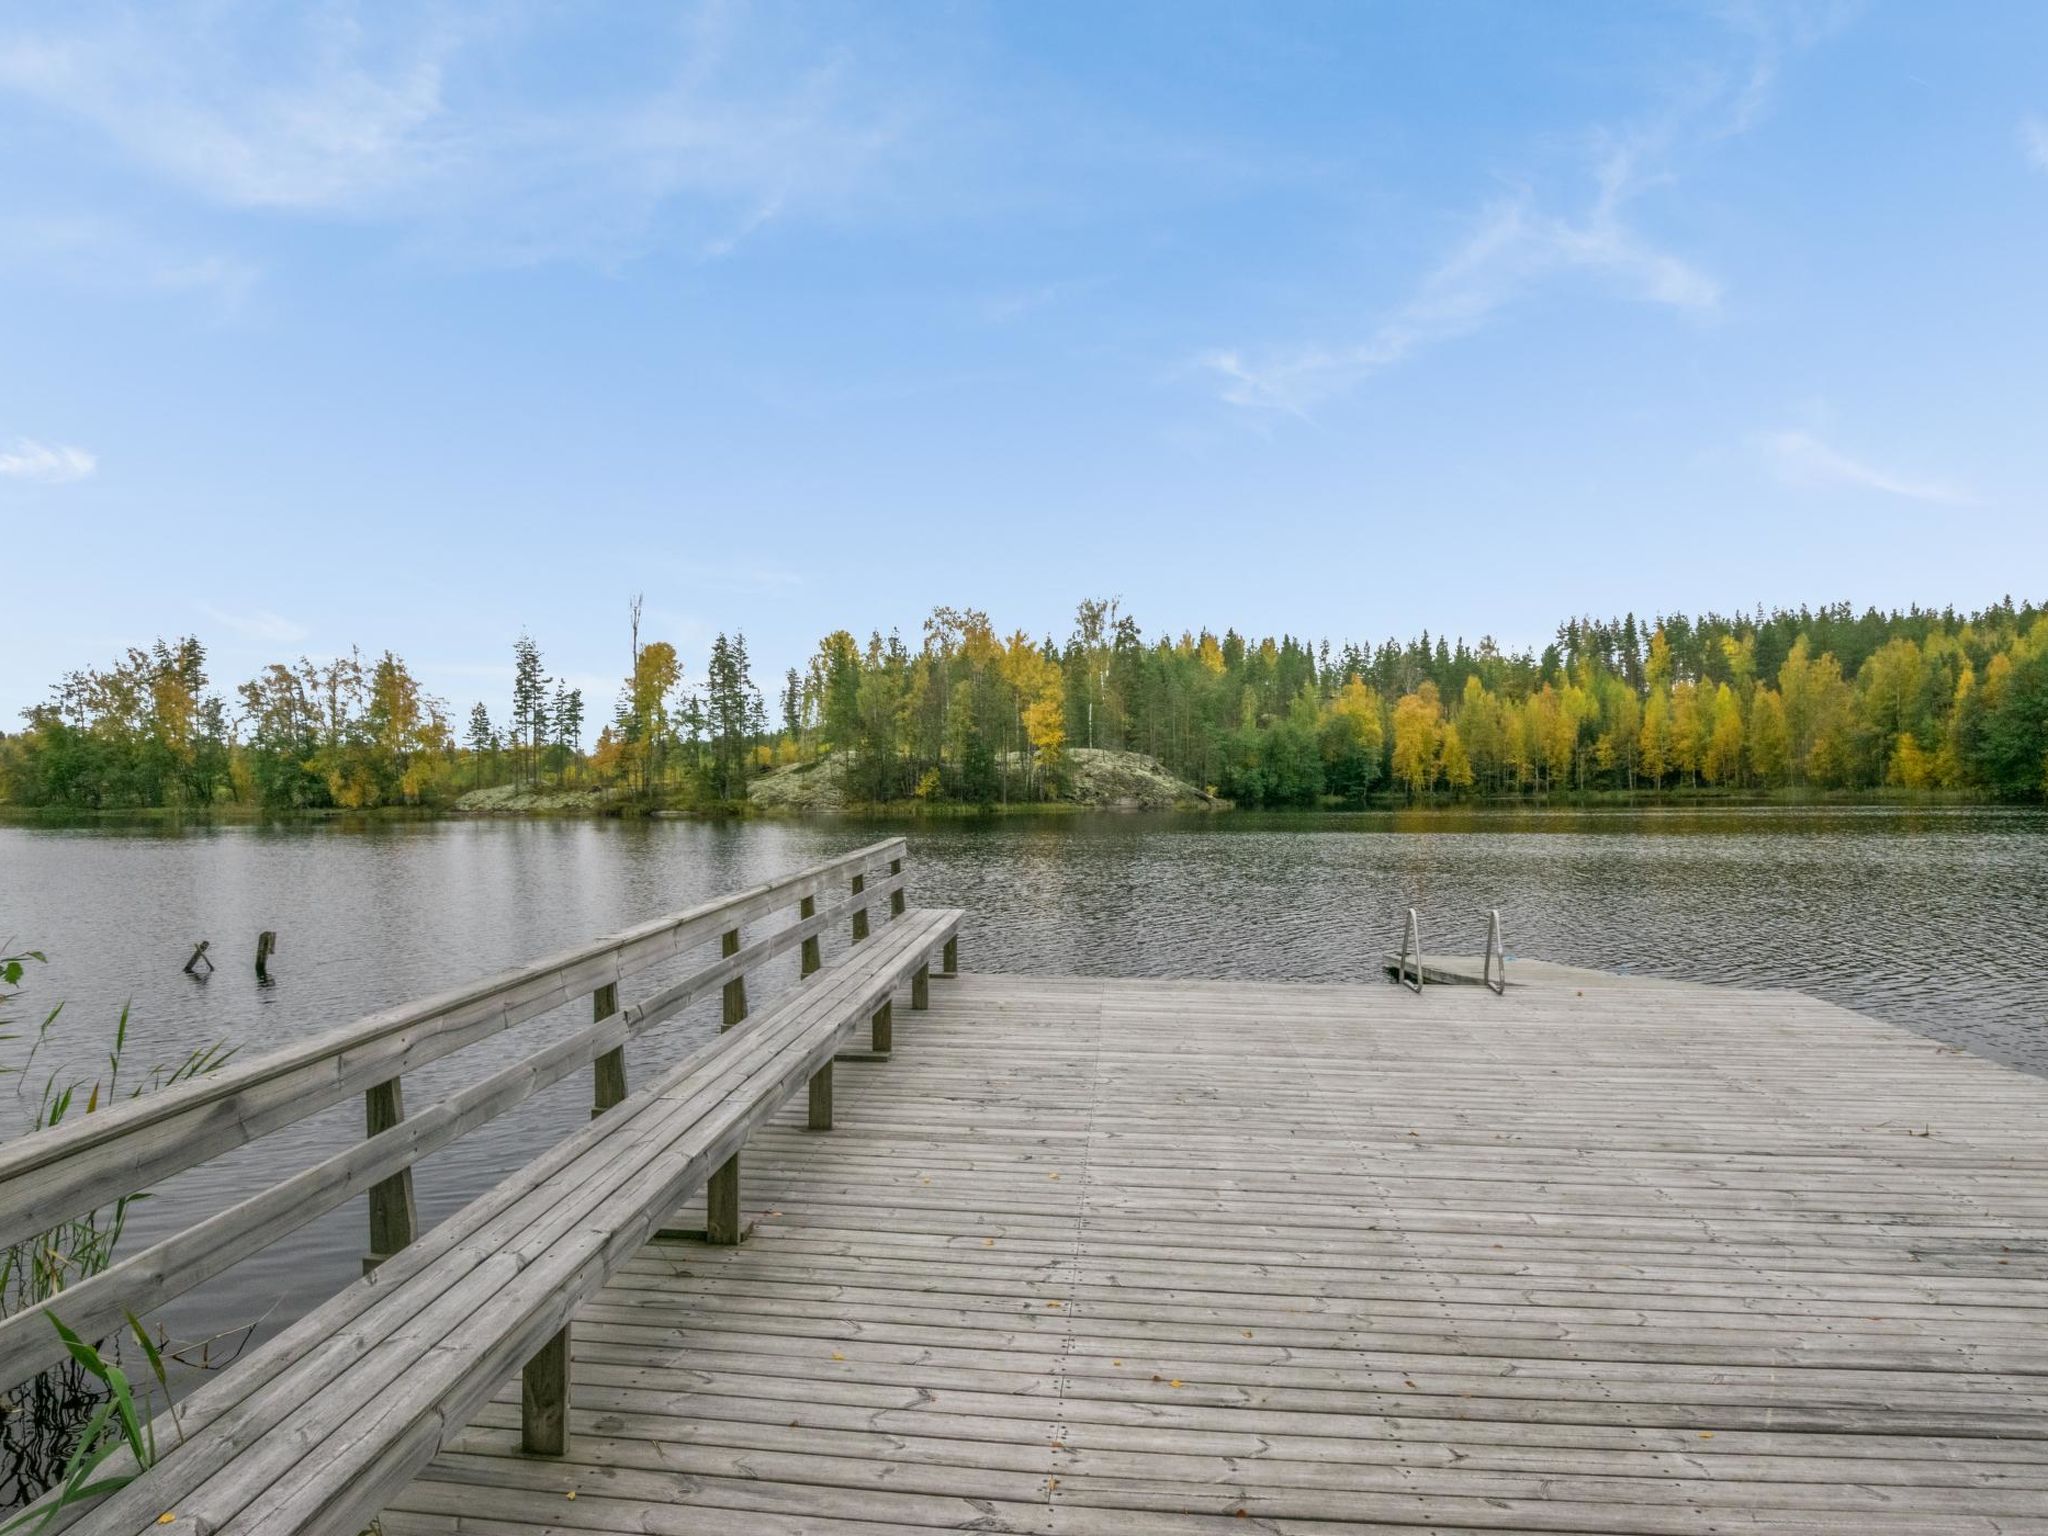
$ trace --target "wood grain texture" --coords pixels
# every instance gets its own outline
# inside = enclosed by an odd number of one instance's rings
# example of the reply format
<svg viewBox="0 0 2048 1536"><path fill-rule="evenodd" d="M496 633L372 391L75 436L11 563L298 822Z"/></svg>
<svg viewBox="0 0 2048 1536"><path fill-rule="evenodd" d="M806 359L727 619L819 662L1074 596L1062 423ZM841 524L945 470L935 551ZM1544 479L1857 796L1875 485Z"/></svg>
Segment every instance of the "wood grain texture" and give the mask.
<svg viewBox="0 0 2048 1536"><path fill-rule="evenodd" d="M1025 1532L1791 1532L1861 1536L2048 1531L2048 1083L1796 994L1523 980L1510 992L966 976L934 990L887 1067L840 1074L831 1136L806 1134L807 1108L794 1100L748 1140L746 1245L664 1244L633 1256L577 1313L572 1451L559 1461L519 1457L519 1395L510 1382L384 1510L388 1536L557 1531L871 1533L932 1528Z"/></svg>
<svg viewBox="0 0 2048 1536"><path fill-rule="evenodd" d="M344 1291L185 1399L176 1421L159 1421L159 1442L175 1448L149 1473L88 1510L60 1514L59 1528L98 1532L153 1530L166 1510L192 1530L352 1536L498 1388L528 1374L530 1430L544 1442L549 1401L570 1379L546 1348L607 1278L628 1262L675 1207L736 1159L751 1132L830 1061L840 1041L888 998L959 924L958 912L910 913L736 1030L725 1032L399 1253L375 1274Z"/></svg>

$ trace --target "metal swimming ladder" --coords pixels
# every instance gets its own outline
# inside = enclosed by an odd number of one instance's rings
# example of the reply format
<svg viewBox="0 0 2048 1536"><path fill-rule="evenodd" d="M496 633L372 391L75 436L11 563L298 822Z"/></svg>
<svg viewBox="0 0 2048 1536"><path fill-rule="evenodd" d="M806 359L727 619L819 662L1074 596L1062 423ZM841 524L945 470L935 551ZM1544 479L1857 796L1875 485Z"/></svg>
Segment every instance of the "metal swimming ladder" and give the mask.
<svg viewBox="0 0 2048 1536"><path fill-rule="evenodd" d="M1396 980L1420 995L1423 985L1422 948L1419 935L1419 922L1416 910L1411 907L1407 911L1400 952L1397 960ZM1412 951L1414 957L1413 978L1410 981L1408 961Z"/></svg>

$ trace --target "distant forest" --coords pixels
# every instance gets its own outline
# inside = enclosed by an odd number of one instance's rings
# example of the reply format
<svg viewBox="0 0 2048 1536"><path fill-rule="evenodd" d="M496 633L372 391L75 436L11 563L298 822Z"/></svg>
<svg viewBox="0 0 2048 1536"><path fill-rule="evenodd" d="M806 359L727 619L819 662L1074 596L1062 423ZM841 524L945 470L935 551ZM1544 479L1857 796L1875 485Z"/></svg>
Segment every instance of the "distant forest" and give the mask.
<svg viewBox="0 0 2048 1536"><path fill-rule="evenodd" d="M1944 791L2035 802L2048 795L2048 613L2009 600L1981 611L1856 612L1847 604L1748 615L1567 620L1539 653L1423 636L1368 646L1201 631L1148 636L1114 601L1083 601L1066 639L999 633L979 610L936 608L916 639L835 631L763 697L741 635L718 637L701 676L689 676L672 644L640 641L635 603L631 669L604 719L591 716L580 693L550 678L534 640L515 642L512 695L454 716L393 653L276 663L222 695L196 638L165 642L61 679L16 734L0 736L0 798L18 805L93 809L246 805L278 810L449 804L467 790L497 785L605 789L614 803L714 806L743 802L751 776L836 755L855 801L1029 802L1056 797L1074 747L1142 751L1194 785L1248 806L1355 806L1395 799L1798 789Z"/></svg>

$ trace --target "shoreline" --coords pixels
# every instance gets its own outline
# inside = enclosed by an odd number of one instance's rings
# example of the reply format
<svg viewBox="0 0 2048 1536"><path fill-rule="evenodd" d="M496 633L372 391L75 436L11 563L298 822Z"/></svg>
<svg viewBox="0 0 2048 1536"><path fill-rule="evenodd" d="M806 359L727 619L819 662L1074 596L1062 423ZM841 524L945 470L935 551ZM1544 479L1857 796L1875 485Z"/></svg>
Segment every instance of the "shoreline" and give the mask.
<svg viewBox="0 0 2048 1536"><path fill-rule="evenodd" d="M454 805L279 809L237 804L191 807L96 808L0 805L0 826L187 823L255 824L339 821L648 820L751 821L981 820L985 819L1162 816L1307 819L1386 815L1453 816L1477 812L1693 809L2040 809L2040 802L2003 800L1967 791L1774 790L1770 791L1672 790L1636 791L1607 790L1533 796L1375 797L1365 803L1245 808L1227 802L1171 807L1045 801L988 805L913 800L854 804L829 809L743 804L684 807L638 802L520 805L467 808Z"/></svg>

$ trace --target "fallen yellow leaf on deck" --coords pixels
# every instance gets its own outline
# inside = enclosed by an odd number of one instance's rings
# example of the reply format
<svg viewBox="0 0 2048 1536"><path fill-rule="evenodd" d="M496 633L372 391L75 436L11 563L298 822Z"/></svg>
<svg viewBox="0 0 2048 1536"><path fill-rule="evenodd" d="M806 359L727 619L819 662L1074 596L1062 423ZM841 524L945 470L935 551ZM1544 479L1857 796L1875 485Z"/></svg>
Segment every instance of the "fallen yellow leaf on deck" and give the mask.
<svg viewBox="0 0 2048 1536"><path fill-rule="evenodd" d="M834 1351L830 1357L835 1361L843 1361L845 1357L842 1352Z"/></svg>
<svg viewBox="0 0 2048 1536"><path fill-rule="evenodd" d="M1183 1384L1182 1379L1174 1378L1168 1383L1170 1387L1177 1389L1181 1388Z"/></svg>

